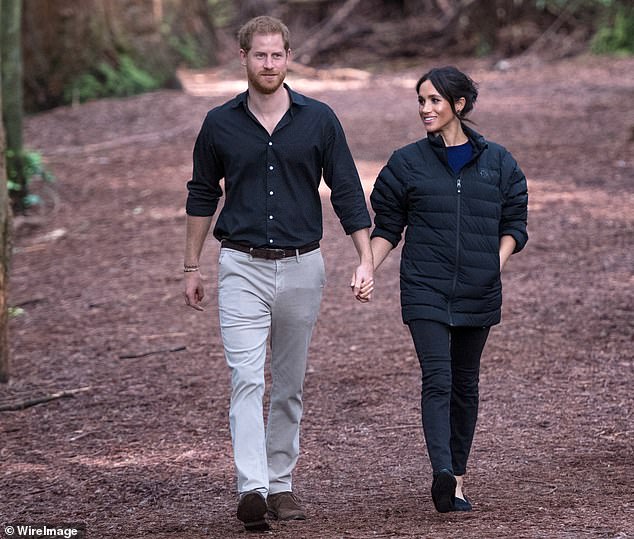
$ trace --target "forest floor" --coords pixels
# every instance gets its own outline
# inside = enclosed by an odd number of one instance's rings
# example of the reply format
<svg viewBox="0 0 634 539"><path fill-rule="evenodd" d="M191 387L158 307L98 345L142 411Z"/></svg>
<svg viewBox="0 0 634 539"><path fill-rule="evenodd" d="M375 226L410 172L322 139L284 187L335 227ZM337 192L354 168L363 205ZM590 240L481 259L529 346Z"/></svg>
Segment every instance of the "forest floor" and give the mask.
<svg viewBox="0 0 634 539"><path fill-rule="evenodd" d="M480 83L481 95L473 117L480 132L511 149L530 181L529 244L505 269L503 323L493 329L482 360L480 416L465 490L475 504L472 513L436 514L429 495L431 473L420 427L420 373L410 338L400 319L397 252L391 255L376 276L376 297L367 306L354 301L347 286L356 258L324 194L324 255L329 279L311 349L306 383L301 455L293 481L310 517L304 522L275 523L266 535L282 539L449 538L634 538L633 341L634 269L634 60L583 56L553 63L518 62L503 72L484 61L455 61ZM206 111L244 89L243 72L231 69L183 74L184 88L54 110L26 119L26 145L41 152L56 180L51 189L34 183L45 202L26 219L17 219L9 303L21 310L11 320L12 382L0 388L0 407L68 391L72 396L0 414L0 523L85 523L90 538L227 538L248 536L235 516L236 494L228 421L229 378L219 336L215 293L217 242L210 236L202 258L207 286L206 311L198 313L184 306L182 276L185 184L190 175L192 145ZM342 121L368 194L378 171L394 149L423 136L413 84L433 61L366 74L341 72L307 79L291 73L288 80L295 89L330 103Z"/></svg>

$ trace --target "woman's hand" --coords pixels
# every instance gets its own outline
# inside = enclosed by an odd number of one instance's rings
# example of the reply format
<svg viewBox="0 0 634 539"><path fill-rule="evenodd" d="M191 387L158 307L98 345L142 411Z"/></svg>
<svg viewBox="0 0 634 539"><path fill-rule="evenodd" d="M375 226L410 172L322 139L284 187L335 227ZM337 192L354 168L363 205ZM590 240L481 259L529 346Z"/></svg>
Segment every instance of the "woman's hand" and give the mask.
<svg viewBox="0 0 634 539"><path fill-rule="evenodd" d="M504 235L500 240L499 254L500 262L500 271L501 273L508 260L514 251L516 246L516 241L513 237L509 235Z"/></svg>
<svg viewBox="0 0 634 539"><path fill-rule="evenodd" d="M372 263L368 264L361 263L356 269L351 278L351 283L350 285L353 293L358 301L365 303L371 300L372 292L374 290L373 269Z"/></svg>

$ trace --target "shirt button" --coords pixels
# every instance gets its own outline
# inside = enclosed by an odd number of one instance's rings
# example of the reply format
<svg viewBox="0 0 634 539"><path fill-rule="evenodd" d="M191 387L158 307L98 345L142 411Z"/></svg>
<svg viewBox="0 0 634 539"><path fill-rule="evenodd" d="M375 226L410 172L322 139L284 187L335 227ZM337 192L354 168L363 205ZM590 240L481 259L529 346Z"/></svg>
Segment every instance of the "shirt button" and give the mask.
<svg viewBox="0 0 634 539"><path fill-rule="evenodd" d="M273 243L273 239L269 239L269 243L272 244Z"/></svg>
<svg viewBox="0 0 634 539"><path fill-rule="evenodd" d="M273 219L273 215L270 215L269 218L271 221Z"/></svg>
<svg viewBox="0 0 634 539"><path fill-rule="evenodd" d="M274 168L271 164L269 167L269 170L273 170Z"/></svg>
<svg viewBox="0 0 634 539"><path fill-rule="evenodd" d="M274 193L273 191L270 191L269 194L270 195L272 196Z"/></svg>
<svg viewBox="0 0 634 539"><path fill-rule="evenodd" d="M273 144L270 140L268 143L269 146L272 146Z"/></svg>

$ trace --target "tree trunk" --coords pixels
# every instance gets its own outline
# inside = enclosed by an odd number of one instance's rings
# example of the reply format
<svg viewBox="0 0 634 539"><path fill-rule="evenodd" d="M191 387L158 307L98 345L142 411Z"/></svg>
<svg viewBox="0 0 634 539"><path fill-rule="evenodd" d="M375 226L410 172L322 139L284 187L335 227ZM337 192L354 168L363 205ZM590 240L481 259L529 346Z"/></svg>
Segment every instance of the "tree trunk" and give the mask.
<svg viewBox="0 0 634 539"><path fill-rule="evenodd" d="M103 65L118 71L124 58L131 60L135 68L151 76L157 84L175 85L177 68L182 65L199 68L216 64L217 44L211 4L206 0L85 0L79 1L59 0L23 0L23 18L24 110L37 111L67 103L81 94L82 80L90 74L103 83Z"/></svg>
<svg viewBox="0 0 634 539"><path fill-rule="evenodd" d="M2 116L5 130L6 162L8 169L11 173L9 179L17 185L17 189L11 192L14 208L18 211L23 210L23 201L27 194L27 179L24 168L23 159L22 121L23 115L22 65L21 42L21 8L22 0L3 0L0 15L0 33L2 42L0 59L2 75L2 87L3 99Z"/></svg>
<svg viewBox="0 0 634 539"><path fill-rule="evenodd" d="M9 379L9 351L8 328L8 306L7 302L9 269L11 249L10 234L10 210L5 162L5 142L3 125L0 121L0 383L6 383ZM2 110L2 72L0 68L0 110ZM3 13L3 4L10 0L0 0L0 13ZM2 38L0 34L0 58L2 58ZM3 30L0 25L0 33Z"/></svg>

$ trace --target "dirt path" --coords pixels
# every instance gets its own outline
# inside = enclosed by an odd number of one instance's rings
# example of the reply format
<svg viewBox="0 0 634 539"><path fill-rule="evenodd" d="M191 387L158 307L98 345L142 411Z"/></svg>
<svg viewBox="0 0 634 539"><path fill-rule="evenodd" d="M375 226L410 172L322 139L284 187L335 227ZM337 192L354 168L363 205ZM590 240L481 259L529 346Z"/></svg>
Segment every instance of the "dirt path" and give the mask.
<svg viewBox="0 0 634 539"><path fill-rule="evenodd" d="M529 178L531 238L525 252L512 260L505 275L504 321L493 331L482 362L481 411L467 488L476 510L463 515L435 513L428 494L430 473L419 424L419 369L398 309L398 256L392 255L378 275L374 305L363 306L345 296L354 257L326 200L324 249L329 281L312 348L305 394L302 453L294 480L311 516L307 522L275 525L271 536L282 538L634 538L634 491L632 424L634 266L633 145L634 60L583 58L551 65L533 65L499 73L480 63L462 63L481 84L481 99L476 108L477 129L511 149ZM0 405L70 389L88 388L72 398L62 398L21 411L0 413L0 522L86 522L90 537L225 538L246 536L235 516L235 493L227 415L229 381L218 333L214 285L217 244L210 239L204 253L209 299L203 315L184 308L181 296L184 184L189 175L192 143L205 111L239 91L217 73L189 75L186 93L165 91L123 100L106 100L35 116L26 121L27 146L40 149L56 177L57 204L40 224L19 226L10 297L24 312L11 321L14 382L0 389ZM393 149L422 136L412 85L425 67L327 86L323 82L291 79L293 87L330 103L340 116L367 188Z"/></svg>

